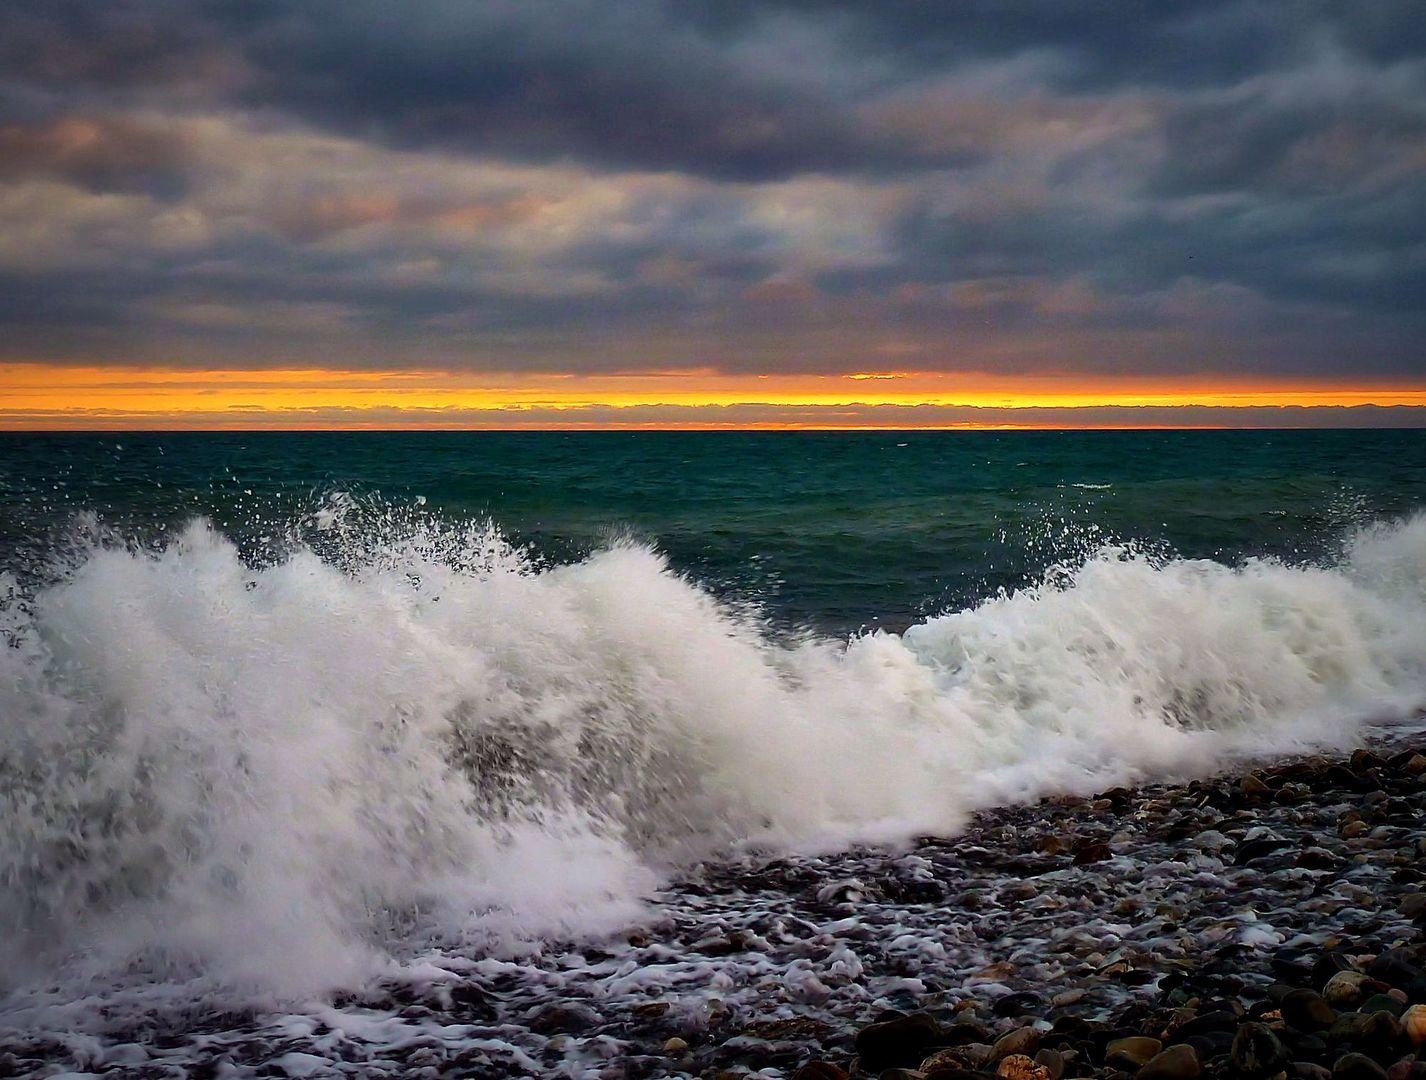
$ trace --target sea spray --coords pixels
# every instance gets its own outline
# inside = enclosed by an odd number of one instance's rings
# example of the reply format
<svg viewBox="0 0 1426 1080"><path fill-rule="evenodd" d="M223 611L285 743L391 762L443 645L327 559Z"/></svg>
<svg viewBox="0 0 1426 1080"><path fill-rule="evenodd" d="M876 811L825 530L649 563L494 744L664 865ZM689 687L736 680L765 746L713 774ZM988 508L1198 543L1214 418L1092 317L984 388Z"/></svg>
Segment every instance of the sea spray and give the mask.
<svg viewBox="0 0 1426 1080"><path fill-rule="evenodd" d="M9 945L3 969L23 979L55 969L99 972L138 962L299 994L359 981L433 937L455 935L497 952L543 936L597 933L631 917L661 874L734 847L825 848L953 830L977 807L1150 777L1201 773L1235 755L1274 755L1354 741L1364 720L1409 713L1426 688L1426 606L1421 591L1426 522L1418 519L1361 533L1334 569L1255 560L1238 567L1105 549L1031 587L893 634L785 643L678 575L650 548L623 542L569 566L538 566L489 527L425 518L356 527L337 514L292 541L284 559L256 566L203 521L151 551L96 538L58 581L5 605L9 648L0 653L0 933Z"/></svg>

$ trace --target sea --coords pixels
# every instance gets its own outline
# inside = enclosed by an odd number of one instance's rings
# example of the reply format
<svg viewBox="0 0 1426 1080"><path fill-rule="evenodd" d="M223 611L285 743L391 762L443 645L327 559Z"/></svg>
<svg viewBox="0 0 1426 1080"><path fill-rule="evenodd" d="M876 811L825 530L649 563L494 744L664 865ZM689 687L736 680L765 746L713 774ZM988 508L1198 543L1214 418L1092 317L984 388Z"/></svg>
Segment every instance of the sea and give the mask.
<svg viewBox="0 0 1426 1080"><path fill-rule="evenodd" d="M457 953L472 962L605 935L647 913L651 897L694 865L951 836L977 809L1160 779L1202 776L1236 761L1352 747L1384 725L1416 723L1426 699L1426 431L1167 431L16 433L0 434L0 987L8 1010L105 995L107 986L309 1001Z"/></svg>

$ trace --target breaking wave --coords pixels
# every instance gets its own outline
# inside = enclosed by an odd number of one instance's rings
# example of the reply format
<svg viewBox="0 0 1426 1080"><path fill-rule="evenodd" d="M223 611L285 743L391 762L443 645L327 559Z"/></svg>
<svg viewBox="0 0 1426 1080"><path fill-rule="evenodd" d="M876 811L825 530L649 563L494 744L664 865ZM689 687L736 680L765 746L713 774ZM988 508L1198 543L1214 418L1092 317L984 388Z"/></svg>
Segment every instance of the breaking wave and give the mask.
<svg viewBox="0 0 1426 1080"><path fill-rule="evenodd" d="M257 567L202 520L156 549L91 537L58 581L33 591L0 579L0 628L12 647L0 649L0 925L0 969L24 981L62 970L99 974L131 963L206 972L219 979L300 994L366 979L415 941L452 937L496 950L545 936L599 933L638 915L642 898L676 867L737 848L823 848L952 831L976 807L1151 778L1204 773L1232 758L1353 744L1367 723L1410 715L1426 696L1426 518L1376 526L1356 535L1334 567L1165 559L1111 546L1026 588L891 634L787 642L679 576L649 547L619 542L573 565L542 566L506 542L492 526L414 523L317 530L279 559Z"/></svg>

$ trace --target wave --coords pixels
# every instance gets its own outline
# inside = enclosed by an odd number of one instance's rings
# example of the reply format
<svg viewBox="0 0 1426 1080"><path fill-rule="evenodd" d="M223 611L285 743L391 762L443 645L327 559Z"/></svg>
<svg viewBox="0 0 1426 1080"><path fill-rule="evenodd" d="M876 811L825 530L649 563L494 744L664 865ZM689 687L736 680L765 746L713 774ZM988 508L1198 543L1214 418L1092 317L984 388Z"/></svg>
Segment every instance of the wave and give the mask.
<svg viewBox="0 0 1426 1080"><path fill-rule="evenodd" d="M953 831L978 807L1159 777L1199 775L1231 759L1354 744L1370 721L1410 715L1426 697L1426 517L1375 526L1355 535L1334 567L1177 560L1109 546L1029 587L891 634L787 642L681 577L650 547L620 542L574 565L541 566L487 525L411 521L346 529L336 514L274 564L253 567L230 541L200 520L157 549L91 539L58 581L30 593L1 582L0 749L0 969L24 981L56 970L95 974L128 965L180 969L296 995L364 980L403 950L443 936L507 951L544 937L601 933L639 915L641 899L678 867L737 848L824 848Z"/></svg>

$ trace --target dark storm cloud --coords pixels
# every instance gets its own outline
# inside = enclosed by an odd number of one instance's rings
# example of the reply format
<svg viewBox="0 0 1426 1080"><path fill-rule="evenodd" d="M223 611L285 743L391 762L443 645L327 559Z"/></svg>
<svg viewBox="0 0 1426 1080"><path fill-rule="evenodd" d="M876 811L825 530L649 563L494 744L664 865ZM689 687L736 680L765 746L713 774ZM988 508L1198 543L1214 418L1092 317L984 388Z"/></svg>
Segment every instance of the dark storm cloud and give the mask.
<svg viewBox="0 0 1426 1080"><path fill-rule="evenodd" d="M116 0L97 4L84 0L16 0L5 5L0 40L0 71L4 71L5 93L23 102L45 92L65 97L84 91L101 98L155 87L170 92L182 86L201 88L222 82L222 74L236 62L236 54L221 38L221 25L210 17L210 9L201 3L188 4L178 0Z"/></svg>
<svg viewBox="0 0 1426 1080"><path fill-rule="evenodd" d="M669 168L723 177L764 178L811 170L873 170L958 161L957 155L929 153L859 122L854 108L885 93L977 66L1039 56L1041 89L1052 94L1108 93L1128 88L1191 91L1233 84L1304 64L1327 45L1375 66L1417 62L1426 43L1415 5L1402 0L1284 5L1243 0L1165 0L1149 5L1083 0L1051 4L977 0L949 3L796 0L492 0L482 3L434 0L416 6L396 0L126 0L104 5L80 0L18 0L7 5L0 54L10 90L116 93L207 87L215 96L301 115L320 124L409 147L445 147L539 160L574 156L626 167ZM1269 123L1254 112L1242 123L1234 102L1170 121L1169 136L1207 154L1204 181L1215 183L1215 160L1230 170L1234 151L1270 160L1294 129L1312 128L1311 107ZM1409 126L1363 102L1354 106L1367 125Z"/></svg>
<svg viewBox="0 0 1426 1080"><path fill-rule="evenodd" d="M333 128L377 134L393 146L452 148L538 161L574 157L616 167L675 169L722 177L752 179L810 170L842 168L860 158L876 162L875 138L859 131L832 99L754 63L738 64L707 40L666 17L658 4L443 5L430 21L405 18L408 8L388 2L312 6L273 33L256 33L247 55L261 73L250 99L289 108ZM369 49L371 26L384 27L381 50Z"/></svg>
<svg viewBox="0 0 1426 1080"><path fill-rule="evenodd" d="M332 0L174 3L169 0L131 0L113 5L32 2L15 5L1 57L17 81L53 89L80 87L128 91L212 83L250 105L289 111L322 125L409 147L442 147L540 160L572 156L622 167L669 168L750 180L813 170L885 170L976 161L976 147L931 151L859 121L854 106L877 95L964 67L1035 55L1045 57L1044 85L1052 92L1106 91L1127 86L1195 87L1232 81L1294 61L1325 34L1339 40L1348 26L1360 48L1379 46L1385 40L1321 5L1274 6L1240 2L1137 5L993 3L740 3L576 0L472 3L441 0L414 7L396 0ZM1378 4L1380 24L1392 21Z"/></svg>
<svg viewBox="0 0 1426 1080"><path fill-rule="evenodd" d="M0 328L12 353L136 362L153 355L219 364L253 358L592 368L710 364L736 370L858 370L885 354L909 366L1342 374L1421 379L1426 367L1426 23L1407 1L1160 0L1153 3L880 0L425 0L11 0L0 12L0 281Z"/></svg>
<svg viewBox="0 0 1426 1080"><path fill-rule="evenodd" d="M89 191L146 191L162 198L178 198L186 187L187 150L182 138L121 116L100 116L92 117L67 117L36 124L18 123L0 126L0 182L34 176L50 177L72 183Z"/></svg>
<svg viewBox="0 0 1426 1080"><path fill-rule="evenodd" d="M971 60L1006 57L1031 50L1059 53L1058 82L1081 89L1132 82L1192 86L1237 78L1283 60L1298 46L1302 32L1332 20L1326 5L1302 1L1288 18L1268 4L1230 0L1161 0L1153 4L1108 3L1103 0L1064 0L1054 3L971 0L943 4L904 0L850 5L842 0L786 0L780 3L698 0L679 6L695 23L733 35L749 32L771 8L816 20L836 20L867 49L894 56L904 71L938 71Z"/></svg>

